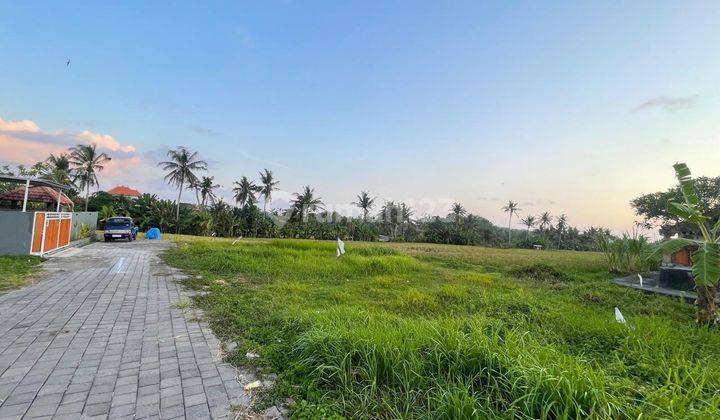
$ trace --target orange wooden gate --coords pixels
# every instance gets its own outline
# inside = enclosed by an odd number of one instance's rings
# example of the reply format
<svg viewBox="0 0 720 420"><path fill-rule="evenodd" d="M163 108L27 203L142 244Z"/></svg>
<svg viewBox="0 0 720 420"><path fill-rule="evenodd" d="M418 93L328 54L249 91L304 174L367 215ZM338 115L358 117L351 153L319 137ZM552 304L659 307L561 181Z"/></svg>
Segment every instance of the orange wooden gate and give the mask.
<svg viewBox="0 0 720 420"><path fill-rule="evenodd" d="M35 215L33 227L31 251L32 254L41 255L68 246L70 242L70 234L72 226L72 213L62 212L36 212Z"/></svg>

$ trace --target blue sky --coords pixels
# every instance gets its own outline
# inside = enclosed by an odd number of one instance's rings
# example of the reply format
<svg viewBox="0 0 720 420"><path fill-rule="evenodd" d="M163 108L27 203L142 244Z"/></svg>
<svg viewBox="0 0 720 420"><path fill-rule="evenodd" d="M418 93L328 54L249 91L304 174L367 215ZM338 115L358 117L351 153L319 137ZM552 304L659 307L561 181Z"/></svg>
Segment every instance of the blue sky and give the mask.
<svg viewBox="0 0 720 420"><path fill-rule="evenodd" d="M31 160L42 152L82 139L101 138L118 163L101 180L104 188L123 183L166 197L173 196L154 164L169 146L184 145L199 151L229 196L232 181L267 167L281 180L278 206L307 183L329 204L348 204L363 188L382 198L414 202L418 214L444 214L450 201L459 200L474 212L501 224L506 220L499 207L509 199L521 202L524 213L565 212L574 225L606 225L619 232L630 227L634 218L627 201L639 194L672 186L672 163L685 160L697 174L716 176L720 173L720 130L718 86L720 58L720 5L716 2L386 2L176 2L0 2L0 124L0 161L13 163ZM11 122L32 121L32 132L22 132Z"/></svg>

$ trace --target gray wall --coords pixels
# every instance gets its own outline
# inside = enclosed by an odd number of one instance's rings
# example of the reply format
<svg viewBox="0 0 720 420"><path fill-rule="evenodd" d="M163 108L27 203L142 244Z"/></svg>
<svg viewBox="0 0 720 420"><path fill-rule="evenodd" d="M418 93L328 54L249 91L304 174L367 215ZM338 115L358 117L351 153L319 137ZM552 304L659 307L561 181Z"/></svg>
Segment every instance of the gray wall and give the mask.
<svg viewBox="0 0 720 420"><path fill-rule="evenodd" d="M4 255L29 254L32 238L32 234L33 220L35 212L31 211L24 213L20 211L4 211L0 210L0 255ZM76 240L79 232L79 228L81 224L89 225L91 235L94 235L97 225L98 212L77 212L73 213L71 235L71 241Z"/></svg>
<svg viewBox="0 0 720 420"><path fill-rule="evenodd" d="M97 228L98 214L97 212L74 212L72 222L71 236L70 237L71 241L78 239L79 228L82 223L89 226L91 235L95 236L94 235Z"/></svg>
<svg viewBox="0 0 720 420"><path fill-rule="evenodd" d="M34 212L4 211L0 211L0 254L29 254L31 243L32 228Z"/></svg>

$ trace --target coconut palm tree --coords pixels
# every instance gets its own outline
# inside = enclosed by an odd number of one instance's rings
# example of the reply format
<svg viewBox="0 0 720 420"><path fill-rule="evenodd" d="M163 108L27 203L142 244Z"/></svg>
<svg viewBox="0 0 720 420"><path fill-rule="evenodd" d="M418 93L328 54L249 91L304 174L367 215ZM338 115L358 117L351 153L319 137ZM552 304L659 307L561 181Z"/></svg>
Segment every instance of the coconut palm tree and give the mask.
<svg viewBox="0 0 720 420"><path fill-rule="evenodd" d="M562 245L562 236L564 232L567 227L567 216L564 214L560 214L562 215L558 216L557 223L556 227L558 232L559 246L560 248Z"/></svg>
<svg viewBox="0 0 720 420"><path fill-rule="evenodd" d="M508 201L507 205L505 205L502 209L504 212L509 213L509 221L508 242L511 243L512 221L513 214L518 214L518 212L522 210L518 207L518 202Z"/></svg>
<svg viewBox="0 0 720 420"><path fill-rule="evenodd" d="M232 190L235 194L234 197L236 201L241 207L245 205L253 205L257 201L256 192L258 192L258 187L253 183L255 182L250 180L244 175L239 182L237 181L233 183L237 186Z"/></svg>
<svg viewBox="0 0 720 420"><path fill-rule="evenodd" d="M79 144L70 149L69 163L73 166L74 174L74 182L76 182L79 188L85 190L85 210L87 212L90 187L100 185L96 174L103 170L105 164L112 159L104 152L98 153L96 145L92 144L85 145Z"/></svg>
<svg viewBox="0 0 720 420"><path fill-rule="evenodd" d="M188 188L190 190L194 191L196 198L196 202L197 210L200 210L201 206L201 202L199 192L200 187L200 183L199 179L189 183Z"/></svg>
<svg viewBox="0 0 720 420"><path fill-rule="evenodd" d="M527 227L526 234L526 242L529 238L529 230L534 226L537 224L537 220L535 216L529 215L525 218L521 219L521 223Z"/></svg>
<svg viewBox="0 0 720 420"><path fill-rule="evenodd" d="M401 203L399 209L399 214L401 230L401 235L404 237L405 224L412 225L412 220L411 218L415 211L410 207L405 204L406 203Z"/></svg>
<svg viewBox="0 0 720 420"><path fill-rule="evenodd" d="M201 206L204 207L209 201L214 203L216 198L214 191L214 189L219 188L220 185L214 183L214 176L206 177L208 176L203 176L199 183L199 190L201 198Z"/></svg>
<svg viewBox="0 0 720 420"><path fill-rule="evenodd" d="M260 185L258 190L264 201L263 206L263 211L267 216L267 205L271 203L272 199L272 192L278 189L276 186L279 184L279 181L274 180L273 173L269 169L264 169L264 171L259 173L260 177Z"/></svg>
<svg viewBox="0 0 720 420"><path fill-rule="evenodd" d="M181 195L186 184L190 185L197 184L198 180L197 176L194 172L207 170L207 164L205 161L198 159L198 152L192 152L185 147L179 146L178 148L167 152L169 160L158 163L167 174L164 179L171 185L178 188L178 195L176 203L176 231L179 232L180 226L179 219Z"/></svg>
<svg viewBox="0 0 720 420"><path fill-rule="evenodd" d="M72 178L72 173L70 161L67 154L64 153L57 156L51 153L44 163L44 170L41 176L42 178L50 180L63 185L73 185Z"/></svg>
<svg viewBox="0 0 720 420"><path fill-rule="evenodd" d="M538 226L541 231L544 231L546 227L550 226L552 222L553 218L549 212L545 211L540 215L539 220Z"/></svg>
<svg viewBox="0 0 720 420"><path fill-rule="evenodd" d="M457 202L453 203L451 207L451 211L450 215L454 218L456 223L459 224L462 219L462 216L466 214L467 212L463 206L460 203Z"/></svg>
<svg viewBox="0 0 720 420"><path fill-rule="evenodd" d="M293 213L300 217L300 220L305 220L307 215L311 212L314 212L320 209L323 209L323 205L321 197L314 197L314 190L308 186L305 186L302 193L294 193L294 199L290 201L293 205Z"/></svg>
<svg viewBox="0 0 720 420"><path fill-rule="evenodd" d="M370 210L374 207L375 203L376 197L370 197L366 191L362 191L361 194L357 195L357 201L352 203L353 204L362 209L363 213L363 221L367 222L368 215Z"/></svg>

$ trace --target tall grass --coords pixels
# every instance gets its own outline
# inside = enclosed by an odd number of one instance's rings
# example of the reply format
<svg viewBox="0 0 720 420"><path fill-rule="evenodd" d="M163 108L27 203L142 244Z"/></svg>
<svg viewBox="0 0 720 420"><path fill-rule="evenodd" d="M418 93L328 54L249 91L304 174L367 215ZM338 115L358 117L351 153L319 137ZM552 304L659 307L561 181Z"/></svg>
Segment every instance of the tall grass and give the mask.
<svg viewBox="0 0 720 420"><path fill-rule="evenodd" d="M598 235L596 238L596 244L605 257L609 271L616 273L628 273L649 271L658 267L660 263L659 257L653 257L651 247L647 240L647 238L641 235L633 235L623 234L622 238L612 238L606 235Z"/></svg>
<svg viewBox="0 0 720 420"><path fill-rule="evenodd" d="M220 335L243 343L231 361L245 364L245 349L260 352L262 367L279 374L275 397L290 395L295 399L294 414L300 418L342 416L352 418L641 418L718 418L720 414L720 333L694 326L691 305L614 286L599 254L533 252L433 245L415 249L413 244L381 246L353 243L344 257L335 258L333 243L306 241L261 241L183 240L164 257L169 263L204 276L191 279L189 284L211 292L196 299ZM629 321L628 326L614 322L612 307L619 306Z"/></svg>

